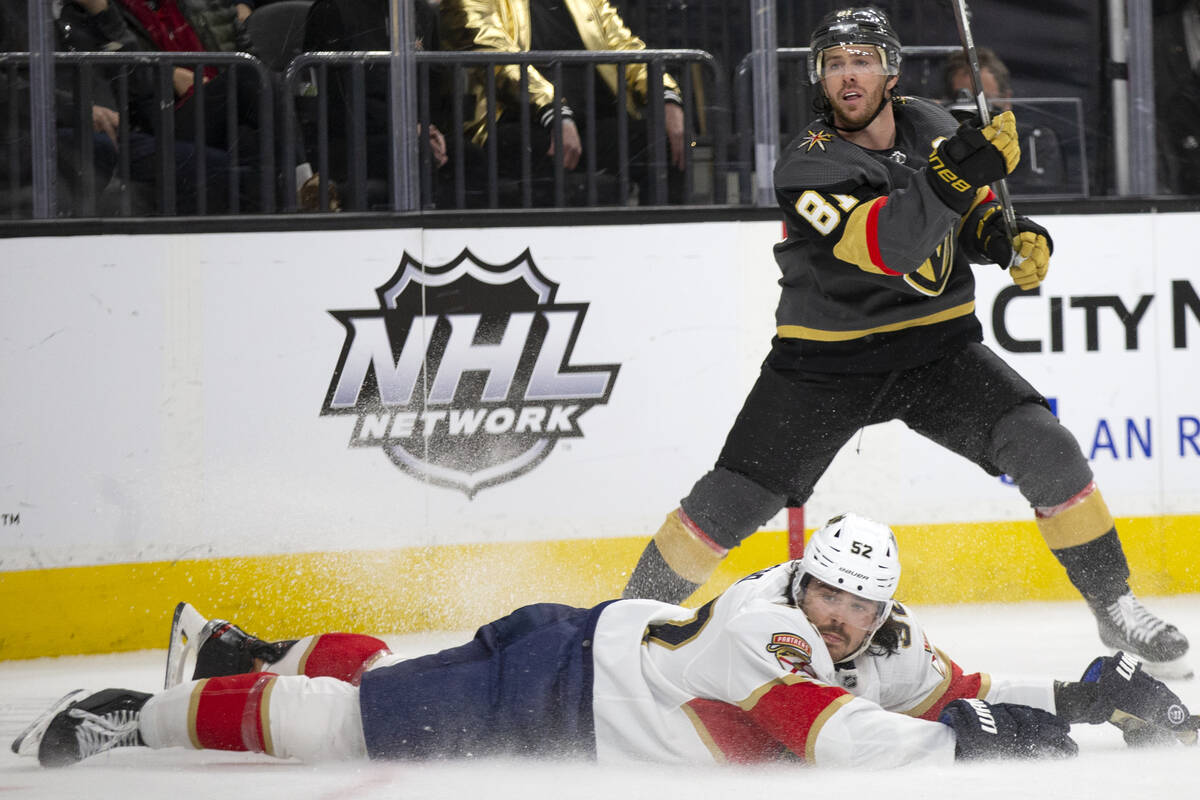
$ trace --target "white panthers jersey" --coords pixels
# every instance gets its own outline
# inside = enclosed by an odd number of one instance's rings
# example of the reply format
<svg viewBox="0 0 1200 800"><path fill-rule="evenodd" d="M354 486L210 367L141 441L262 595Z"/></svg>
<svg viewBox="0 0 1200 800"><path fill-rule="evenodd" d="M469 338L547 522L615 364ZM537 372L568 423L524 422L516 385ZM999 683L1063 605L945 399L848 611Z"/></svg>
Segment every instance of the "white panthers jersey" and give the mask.
<svg viewBox="0 0 1200 800"><path fill-rule="evenodd" d="M910 610L897 603L892 616L903 632L897 654L862 654L848 667L836 668L821 637L802 612L788 601L788 587L797 562L787 562L744 578L710 602L695 610L649 600L619 601L603 609L595 631L593 704L599 761L648 760L659 762L754 762L794 758L811 764L886 767L918 762L949 763L954 759L955 735L936 720L945 704L962 697L1033 705L1053 712L1053 681L998 681L983 673L968 674L931 643Z"/></svg>

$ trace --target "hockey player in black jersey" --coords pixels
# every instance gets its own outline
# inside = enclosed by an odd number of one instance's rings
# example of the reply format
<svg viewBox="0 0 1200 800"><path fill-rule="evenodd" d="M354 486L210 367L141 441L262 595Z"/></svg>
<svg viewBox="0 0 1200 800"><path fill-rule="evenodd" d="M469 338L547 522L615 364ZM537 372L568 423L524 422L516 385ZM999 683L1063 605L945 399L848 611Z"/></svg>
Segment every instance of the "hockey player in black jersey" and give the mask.
<svg viewBox="0 0 1200 800"><path fill-rule="evenodd" d="M1012 172L1020 157L1013 114L1001 113L986 126L958 123L931 100L896 95L902 47L886 16L875 8L852 8L827 14L813 34L809 63L811 81L822 88L818 117L784 151L773 173L776 191L788 237L774 248L782 285L772 348L714 466L671 513L645 549L623 594L680 602L709 576L726 553L787 505L800 507L844 443L861 427L894 419L996 475L1010 476L1032 508L1044 540L1097 617L1102 643L1139 655L1158 676L1189 676L1186 637L1142 606L1127 586L1128 568L1117 530L1077 442L1052 414L1043 396L985 345L975 309L972 263L1010 264L1013 282L1028 291L1045 279L1053 244L1045 227L1018 215L1017 236L1010 240L991 183Z"/></svg>

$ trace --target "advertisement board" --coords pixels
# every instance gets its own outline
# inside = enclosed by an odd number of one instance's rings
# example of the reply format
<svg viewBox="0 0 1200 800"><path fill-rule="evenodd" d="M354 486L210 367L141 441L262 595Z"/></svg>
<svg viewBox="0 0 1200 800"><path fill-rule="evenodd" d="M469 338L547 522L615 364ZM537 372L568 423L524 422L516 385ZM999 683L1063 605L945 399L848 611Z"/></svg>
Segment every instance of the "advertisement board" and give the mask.
<svg viewBox="0 0 1200 800"><path fill-rule="evenodd" d="M148 235L3 240L0 363L5 385L0 439L0 595L22 609L4 622L0 658L148 646L176 599L191 599L269 633L284 616L318 625L344 625L348 607L382 631L465 625L531 600L596 601L616 594L646 540L714 460L775 333L777 222L732 221L660 225ZM1037 292L1020 293L995 266L977 266L977 308L987 343L1044 393L1091 463L1145 592L1199 591L1193 530L1200 521L1200 284L1189 236L1198 214L1152 214L1050 217L1056 248L1049 279ZM850 508L894 524L905 549L907 598L995 599L1075 596L1039 537L1020 491L894 423L864 429L843 448L804 509L809 526ZM733 555L715 584L788 555L782 513ZM114 606L92 600L119 595L125 638L80 633ZM468 602L456 588L466 580L474 587Z"/></svg>

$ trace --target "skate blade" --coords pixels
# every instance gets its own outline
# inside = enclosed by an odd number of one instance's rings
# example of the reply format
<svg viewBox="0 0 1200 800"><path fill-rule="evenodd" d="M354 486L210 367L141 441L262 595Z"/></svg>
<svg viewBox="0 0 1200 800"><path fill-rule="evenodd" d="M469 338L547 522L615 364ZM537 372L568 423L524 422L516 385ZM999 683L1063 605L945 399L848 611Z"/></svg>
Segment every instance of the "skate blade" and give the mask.
<svg viewBox="0 0 1200 800"><path fill-rule="evenodd" d="M1191 680L1194 676L1194 671L1186 656L1181 656L1173 660L1161 662L1141 660L1143 670L1150 675L1160 680Z"/></svg>
<svg viewBox="0 0 1200 800"><path fill-rule="evenodd" d="M208 621L188 603L180 602L175 609L170 633L164 682L164 689L169 689L182 683L189 661L194 669L195 654L203 638L203 632Z"/></svg>
<svg viewBox="0 0 1200 800"><path fill-rule="evenodd" d="M67 693L40 715L15 738L11 744L11 750L15 755L37 757L40 743L53 719L66 708L89 694L86 689L78 689Z"/></svg>

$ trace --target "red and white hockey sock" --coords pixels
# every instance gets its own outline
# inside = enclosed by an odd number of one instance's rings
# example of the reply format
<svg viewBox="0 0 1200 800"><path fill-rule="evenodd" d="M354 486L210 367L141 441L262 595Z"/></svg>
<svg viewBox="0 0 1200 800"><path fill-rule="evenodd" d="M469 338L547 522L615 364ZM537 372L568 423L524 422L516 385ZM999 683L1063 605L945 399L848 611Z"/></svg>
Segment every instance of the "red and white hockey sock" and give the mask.
<svg viewBox="0 0 1200 800"><path fill-rule="evenodd" d="M309 762L367 757L356 686L330 677L279 676L272 673L257 673L213 678L184 683L149 698L139 717L139 730L146 745L153 748L176 747L258 752L283 758L295 757Z"/></svg>
<svg viewBox="0 0 1200 800"><path fill-rule="evenodd" d="M148 701L139 719L139 727L148 746L155 748L175 746L236 751L269 752L269 734L264 736L265 710L276 674L263 672L211 678L182 684L155 696Z"/></svg>
<svg viewBox="0 0 1200 800"><path fill-rule="evenodd" d="M385 642L377 638L361 634L339 633L329 633L298 640L281 659L270 667L273 673L289 675L303 675L309 677L332 677L355 685L359 683L363 672L380 657L391 653Z"/></svg>

